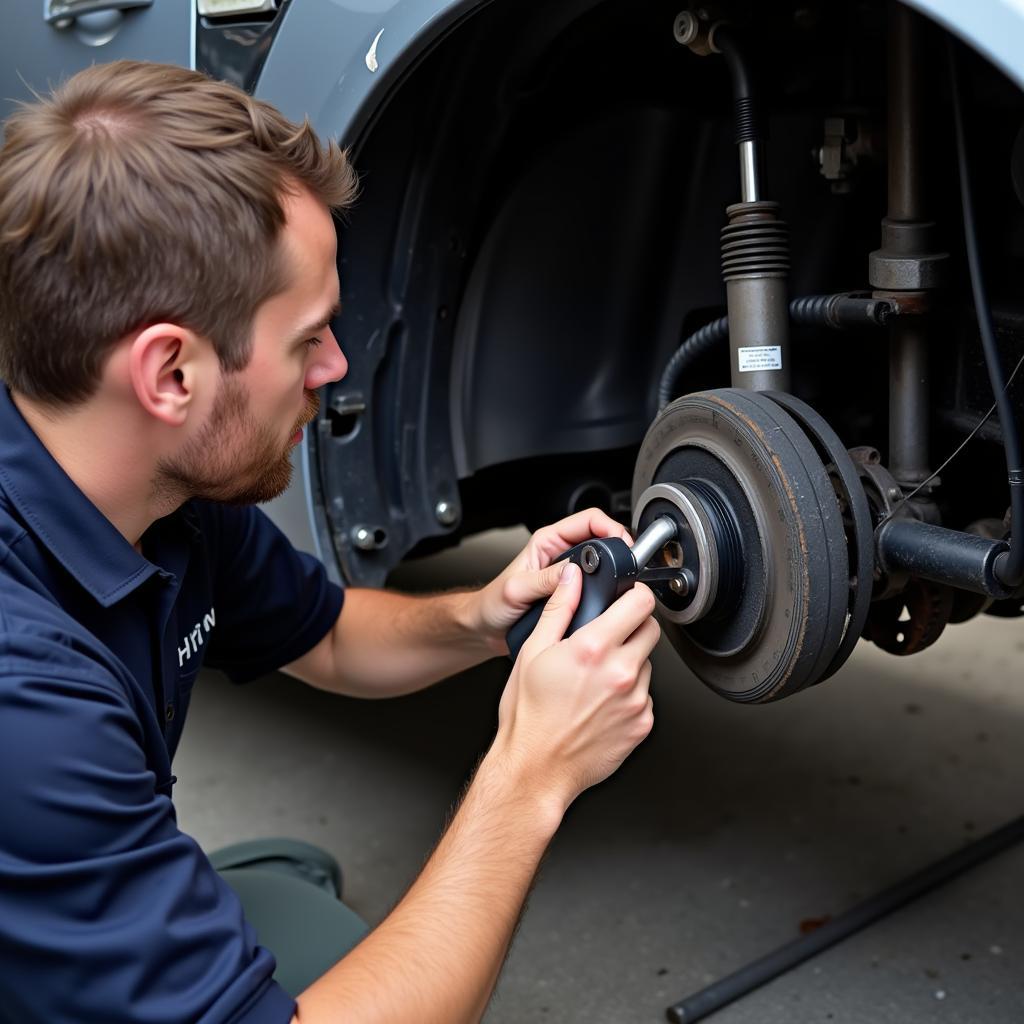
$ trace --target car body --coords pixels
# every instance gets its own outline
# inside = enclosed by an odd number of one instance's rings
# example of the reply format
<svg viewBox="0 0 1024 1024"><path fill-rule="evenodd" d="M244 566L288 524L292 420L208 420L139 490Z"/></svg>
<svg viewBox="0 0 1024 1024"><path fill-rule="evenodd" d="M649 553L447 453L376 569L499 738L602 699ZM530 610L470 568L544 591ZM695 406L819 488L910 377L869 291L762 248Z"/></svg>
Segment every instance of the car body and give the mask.
<svg viewBox="0 0 1024 1024"><path fill-rule="evenodd" d="M182 63L234 82L349 148L362 180L362 197L339 226L343 311L334 329L351 363L347 377L326 390L321 419L296 452L295 483L267 509L298 546L319 555L337 579L378 587L401 560L442 549L484 529L522 523L535 526L593 504L634 522L638 452L659 412L657 381L679 342L726 309L716 246L727 208L739 195L726 71L717 55L688 52L672 34L678 5L576 0L524 7L495 0L279 0L236 8L230 0L156 0L152 3L47 2L44 13L23 14L4 42L3 97L21 98L94 61L129 57ZM742 28L757 56L770 129L765 186L791 225L791 295L864 290L886 203L886 4L819 3L709 4L690 13L708 26L726 20ZM928 322L931 375L924 443L932 470L981 420L992 401L966 283L941 44L947 31L971 47L972 142L992 299L1005 370L1024 352L1024 310L1019 295L1023 212L1024 9L1008 0L915 0L927 61L927 95L920 119L929 207L952 267ZM890 380L899 406L899 387L881 333L827 339L821 331L794 339L792 392L817 409L850 448L887 452ZM967 457L951 461L925 517L959 532L984 521L1002 540L1008 527L1001 427L984 422ZM984 610L1020 614L1019 593L1001 593L945 610L938 628ZM712 352L692 364L686 391L728 387L730 367Z"/></svg>

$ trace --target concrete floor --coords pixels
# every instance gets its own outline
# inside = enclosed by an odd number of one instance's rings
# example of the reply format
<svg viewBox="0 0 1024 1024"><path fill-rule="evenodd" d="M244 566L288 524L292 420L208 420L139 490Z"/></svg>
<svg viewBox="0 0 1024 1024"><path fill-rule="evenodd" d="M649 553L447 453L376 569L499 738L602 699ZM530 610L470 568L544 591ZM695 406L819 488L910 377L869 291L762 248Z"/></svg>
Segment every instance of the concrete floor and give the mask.
<svg viewBox="0 0 1024 1024"><path fill-rule="evenodd" d="M550 849L486 1021L491 1024L531 1021L618 1024L663 1020L666 1005L799 935L801 922L837 914L867 896L1024 812L1024 623L983 617L949 630L934 648L913 658L895 659L862 642L840 674L814 690L768 707L738 707L715 697L686 671L665 642L655 656L656 730L615 777L577 801ZM390 702L362 702L329 696L277 675L240 689L211 672L199 683L176 765L179 822L208 849L244 838L289 834L335 851L344 866L347 901L371 923L379 922L416 874L467 774L488 742L508 665L497 660L424 693ZM990 861L715 1015L720 1024L1024 1021L1024 845ZM515 554L527 534L510 530L478 538L458 550L402 568L392 582L405 590L433 589L489 579Z"/></svg>

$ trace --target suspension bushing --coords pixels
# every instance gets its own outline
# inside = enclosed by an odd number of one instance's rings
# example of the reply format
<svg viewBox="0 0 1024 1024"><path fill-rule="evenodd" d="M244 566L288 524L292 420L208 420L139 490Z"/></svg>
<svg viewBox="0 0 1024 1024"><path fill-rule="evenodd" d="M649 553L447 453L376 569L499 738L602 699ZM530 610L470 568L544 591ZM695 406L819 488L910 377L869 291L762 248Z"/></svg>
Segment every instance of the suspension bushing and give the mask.
<svg viewBox="0 0 1024 1024"><path fill-rule="evenodd" d="M788 345L789 339L789 319L787 289L789 262L788 226L778 216L779 204L767 201L737 203L726 208L729 223L721 230L722 270L726 285L731 357L732 386L753 390L789 391Z"/></svg>

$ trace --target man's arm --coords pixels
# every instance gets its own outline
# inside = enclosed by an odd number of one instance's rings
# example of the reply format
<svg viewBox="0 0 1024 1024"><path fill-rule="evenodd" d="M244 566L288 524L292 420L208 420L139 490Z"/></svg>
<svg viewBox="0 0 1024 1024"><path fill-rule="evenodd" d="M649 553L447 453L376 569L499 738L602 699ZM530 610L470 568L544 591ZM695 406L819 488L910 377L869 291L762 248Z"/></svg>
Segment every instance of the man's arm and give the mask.
<svg viewBox="0 0 1024 1024"><path fill-rule="evenodd" d="M417 881L386 920L357 947L299 996L295 1024L375 1024L413 1018L425 1024L469 1024L480 1019L500 970L525 895L544 850L570 803L580 792L610 775L650 730L654 720L649 694L650 654L661 632L652 618L653 596L641 583L603 614L567 639L561 640L579 600L582 574L574 565L521 651L500 702L498 732L456 816Z"/></svg>
<svg viewBox="0 0 1024 1024"><path fill-rule="evenodd" d="M348 589L342 611L332 629L308 652L282 670L320 688L359 697L388 697L413 692L493 657L507 653L506 632L535 601L549 597L557 586L561 566L552 559L572 546L590 537L630 537L624 527L597 509L588 509L535 532L523 550L497 578L482 589L416 597L381 590Z"/></svg>
<svg viewBox="0 0 1024 1024"><path fill-rule="evenodd" d="M562 808L541 791L525 788L493 750L484 758L459 810L418 879L385 921L339 963L298 997L297 1021L306 1024L347 1021L356 1024L415 1020L424 1024L456 1024L480 1020L495 983L536 868L562 817Z"/></svg>
<svg viewBox="0 0 1024 1024"><path fill-rule="evenodd" d="M494 655L479 629L474 615L475 595L469 591L426 596L411 596L389 591L351 588L345 592L345 602L335 625L313 649L281 670L322 689L357 697L382 698L413 692L471 667Z"/></svg>

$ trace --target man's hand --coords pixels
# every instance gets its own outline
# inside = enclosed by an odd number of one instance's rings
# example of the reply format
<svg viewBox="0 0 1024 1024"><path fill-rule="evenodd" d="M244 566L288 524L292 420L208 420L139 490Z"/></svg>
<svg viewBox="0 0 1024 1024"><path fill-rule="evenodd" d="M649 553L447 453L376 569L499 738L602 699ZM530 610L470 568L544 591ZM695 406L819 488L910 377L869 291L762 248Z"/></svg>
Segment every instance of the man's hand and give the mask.
<svg viewBox="0 0 1024 1024"><path fill-rule="evenodd" d="M604 613L563 640L581 594L582 573L576 565L568 565L531 636L524 643L499 705L499 727L494 747L504 757L515 774L533 780L554 797L562 812L583 790L607 778L649 733L653 724L653 703L649 694L651 667L649 657L660 637L660 627L651 616L655 603L650 589L640 582L615 601Z"/></svg>
<svg viewBox="0 0 1024 1024"><path fill-rule="evenodd" d="M596 507L573 515L535 532L524 549L496 579L474 595L476 628L490 651L499 655L509 653L505 634L537 600L550 596L557 587L563 563L551 563L562 552L590 538L620 537L632 545L632 538L624 527Z"/></svg>

